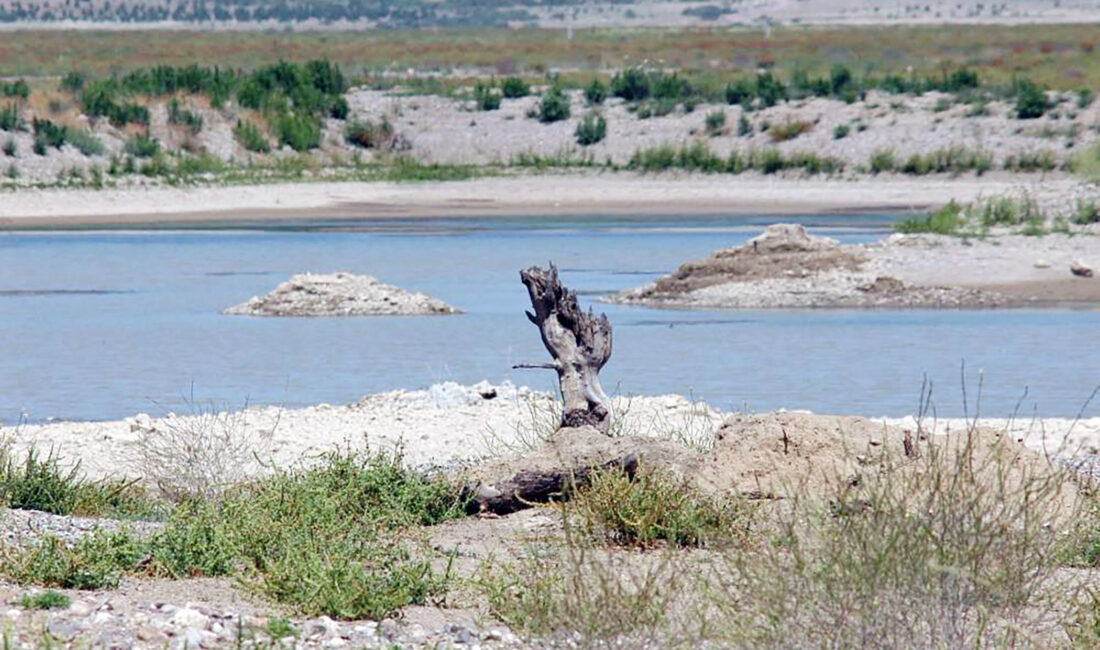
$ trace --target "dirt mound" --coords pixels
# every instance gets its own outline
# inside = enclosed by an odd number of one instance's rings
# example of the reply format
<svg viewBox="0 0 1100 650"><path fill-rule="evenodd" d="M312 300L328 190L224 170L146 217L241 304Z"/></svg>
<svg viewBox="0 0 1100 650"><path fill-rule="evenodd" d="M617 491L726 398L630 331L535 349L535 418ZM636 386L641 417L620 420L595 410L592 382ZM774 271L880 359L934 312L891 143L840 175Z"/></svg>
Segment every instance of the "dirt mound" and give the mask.
<svg viewBox="0 0 1100 650"><path fill-rule="evenodd" d="M1077 497L1077 487L1071 475L1054 466L1049 460L998 431L984 428L938 436L885 425L862 417L817 415L805 413L773 413L769 414L731 416L719 430L713 453L700 463L696 481L699 486L712 491L728 491L758 497L788 497L794 495L829 498L844 490L887 489L914 495L942 484L958 490L979 483L988 494L981 498L1003 499L1029 491L1053 490L1058 512L1070 514Z"/></svg>
<svg viewBox="0 0 1100 650"><path fill-rule="evenodd" d="M810 236L801 224L774 224L743 246L718 250L705 259L685 263L675 272L638 291L633 297L639 299L657 299L674 298L712 285L780 278L802 278L833 270L857 271L864 261L863 257L843 248L833 239Z"/></svg>
<svg viewBox="0 0 1100 650"><path fill-rule="evenodd" d="M330 274L300 274L281 284L268 295L252 297L248 302L226 309L225 314L261 316L363 316L386 315L428 315L461 313L457 309L443 302L420 293L410 293L398 287L383 283L373 277L339 272Z"/></svg>

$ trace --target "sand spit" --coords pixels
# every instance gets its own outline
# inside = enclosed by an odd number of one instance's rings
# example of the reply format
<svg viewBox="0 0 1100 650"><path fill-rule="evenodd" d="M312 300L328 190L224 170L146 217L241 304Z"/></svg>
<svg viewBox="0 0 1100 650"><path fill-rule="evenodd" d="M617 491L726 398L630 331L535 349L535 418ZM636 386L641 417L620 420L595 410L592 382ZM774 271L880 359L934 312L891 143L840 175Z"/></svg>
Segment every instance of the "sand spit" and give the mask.
<svg viewBox="0 0 1100 650"><path fill-rule="evenodd" d="M343 272L327 274L297 274L264 296L255 296L246 302L229 308L224 313L234 315L292 317L424 315L454 314L462 312L450 305L421 293L410 293L398 287L383 283L371 276L364 276Z"/></svg>
<svg viewBox="0 0 1100 650"><path fill-rule="evenodd" d="M774 224L743 246L718 250L706 259L685 263L677 271L650 284L616 294L608 301L676 309L859 308L965 308L1016 307L1066 302L1100 303L1100 284L1071 269L1085 261L1100 260L1100 241L1091 236L1051 235L1041 238L1005 234L978 241L935 235L894 235L880 242L864 245L843 245L831 239L809 236L800 224Z"/></svg>

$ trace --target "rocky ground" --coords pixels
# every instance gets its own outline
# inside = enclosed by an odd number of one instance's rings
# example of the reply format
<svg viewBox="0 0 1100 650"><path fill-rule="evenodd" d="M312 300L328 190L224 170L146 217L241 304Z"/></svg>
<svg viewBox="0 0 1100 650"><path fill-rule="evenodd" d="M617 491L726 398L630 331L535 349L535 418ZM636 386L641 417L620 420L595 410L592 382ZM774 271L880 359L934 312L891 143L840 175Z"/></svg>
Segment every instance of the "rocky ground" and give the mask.
<svg viewBox="0 0 1100 650"><path fill-rule="evenodd" d="M865 245L842 245L832 239L809 236L801 225L775 224L743 246L719 250L706 259L686 263L673 273L645 286L622 292L608 299L613 302L682 309L847 308L963 308L1039 306L1060 303L1100 303L1100 285L1089 272L1100 260L1100 244L1095 236L1051 235L1041 238L1007 234L976 240L934 235L894 235L882 241Z"/></svg>
<svg viewBox="0 0 1100 650"><path fill-rule="evenodd" d="M703 142L717 154L774 148L786 155L810 152L845 162L845 177L866 177L873 153L891 151L900 165L912 154L925 154L954 147L990 155L994 170L1001 170L1007 161L1021 156L1046 157L1056 168L1096 140L1100 111L1096 102L1081 108L1074 93L1050 94L1056 106L1040 119L1016 120L1012 102L993 101L982 105L959 103L950 95L933 92L918 96L892 95L874 90L853 103L821 98L794 100L751 112L723 104L702 104L687 110L682 104L667 115L642 118L622 99L612 98L599 107L587 106L582 91L569 91L571 118L545 125L529 115L540 100L536 95L503 101L498 111L478 111L470 98L412 94L400 86L390 90L352 89L347 95L351 120L388 120L410 155L423 162L483 165L538 160L627 164L636 151L650 147ZM103 155L85 156L70 145L48 150L45 156L33 155L31 134L0 132L0 141L13 140L17 151L14 157L0 154L0 167L6 186L25 187L68 183L74 168L87 178L93 165L105 171L112 155L121 155L130 133L100 121L93 129L106 148ZM185 100L184 108L202 115L204 126L198 134L168 123L165 104L152 105L150 132L169 151L203 152L235 164L297 158L288 147L265 156L247 153L232 137L237 119L258 119L249 112L232 105L214 110L202 96ZM355 155L369 162L378 152L357 148L344 141L345 120L328 119L325 124L321 148L313 153L311 167L349 163ZM580 147L574 133L581 118L594 110L607 120L607 137L596 145ZM71 106L62 113L38 115L28 108L22 118L28 123L37 116L88 127L88 119ZM119 186L146 186L160 181L136 174L107 180ZM705 121L710 114L721 114L725 122L709 130ZM846 129L844 137L837 136L837 128Z"/></svg>
<svg viewBox="0 0 1100 650"><path fill-rule="evenodd" d="M371 276L359 276L344 272L326 274L299 273L264 296L255 296L246 302L226 309L224 313L232 315L298 317L426 315L461 313L457 309L441 301L420 293L411 293L395 286L383 283Z"/></svg>

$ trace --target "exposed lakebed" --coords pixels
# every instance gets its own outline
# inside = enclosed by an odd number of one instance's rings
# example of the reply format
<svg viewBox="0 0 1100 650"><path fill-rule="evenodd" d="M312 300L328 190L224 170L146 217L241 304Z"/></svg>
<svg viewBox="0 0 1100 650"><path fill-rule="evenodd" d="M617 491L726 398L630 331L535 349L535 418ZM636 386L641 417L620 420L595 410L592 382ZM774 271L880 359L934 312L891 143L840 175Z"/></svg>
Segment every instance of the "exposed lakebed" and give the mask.
<svg viewBox="0 0 1100 650"><path fill-rule="evenodd" d="M29 418L111 419L182 408L185 398L230 407L264 403L294 405L351 402L368 393L451 380L467 383L508 378L541 389L553 386L553 373L510 370L513 363L545 360L537 332L522 315L528 299L517 273L520 268L553 260L583 301L607 312L615 328L615 351L604 373L604 386L628 394L688 393L726 409L808 408L818 412L898 415L915 411L925 373L933 380L940 415L961 415L960 363L970 369L970 411L975 405L978 369L985 369L982 415L1008 416L1027 387L1021 415L1074 416L1100 378L1100 354L1095 345L1100 312L1089 310L830 310L677 312L595 303L597 298L650 281L716 249L746 242L768 219L723 218L593 219L476 219L335 223L311 229L20 233L0 235L0 251L8 270L0 279L0 418L12 423L24 410ZM297 273L339 270L372 275L387 283L436 297L465 312L451 318L407 317L320 319L235 318L220 313ZM808 217L812 232L848 243L872 241L888 234L889 217Z"/></svg>

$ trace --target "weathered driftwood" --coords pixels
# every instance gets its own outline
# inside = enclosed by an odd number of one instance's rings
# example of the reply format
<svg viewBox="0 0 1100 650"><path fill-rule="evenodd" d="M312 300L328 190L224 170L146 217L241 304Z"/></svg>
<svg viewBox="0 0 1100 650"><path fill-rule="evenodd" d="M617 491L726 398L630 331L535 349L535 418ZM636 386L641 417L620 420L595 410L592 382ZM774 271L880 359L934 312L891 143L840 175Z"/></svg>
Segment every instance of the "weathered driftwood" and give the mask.
<svg viewBox="0 0 1100 650"><path fill-rule="evenodd" d="M598 466L582 465L577 467L536 470L523 470L511 477L491 485L480 483L467 489L465 494L467 513L489 512L501 515L509 514L527 508L536 503L546 503L553 499L563 500L569 497L569 493L587 484L593 471L621 471L632 477L638 469L639 453L630 453L622 457L615 459Z"/></svg>
<svg viewBox="0 0 1100 650"><path fill-rule="evenodd" d="M553 360L551 364L524 364L517 367L537 367L552 368L557 372L564 405L561 426L568 427L591 425L604 434L609 434L612 417L612 404L599 383L598 373L609 359L612 351L612 326L604 313L597 317L590 310L586 313L580 309L575 294L562 286L555 266L551 264L548 269L532 267L520 272L521 280L528 290L534 312L526 312L530 321L539 327L542 339Z"/></svg>

